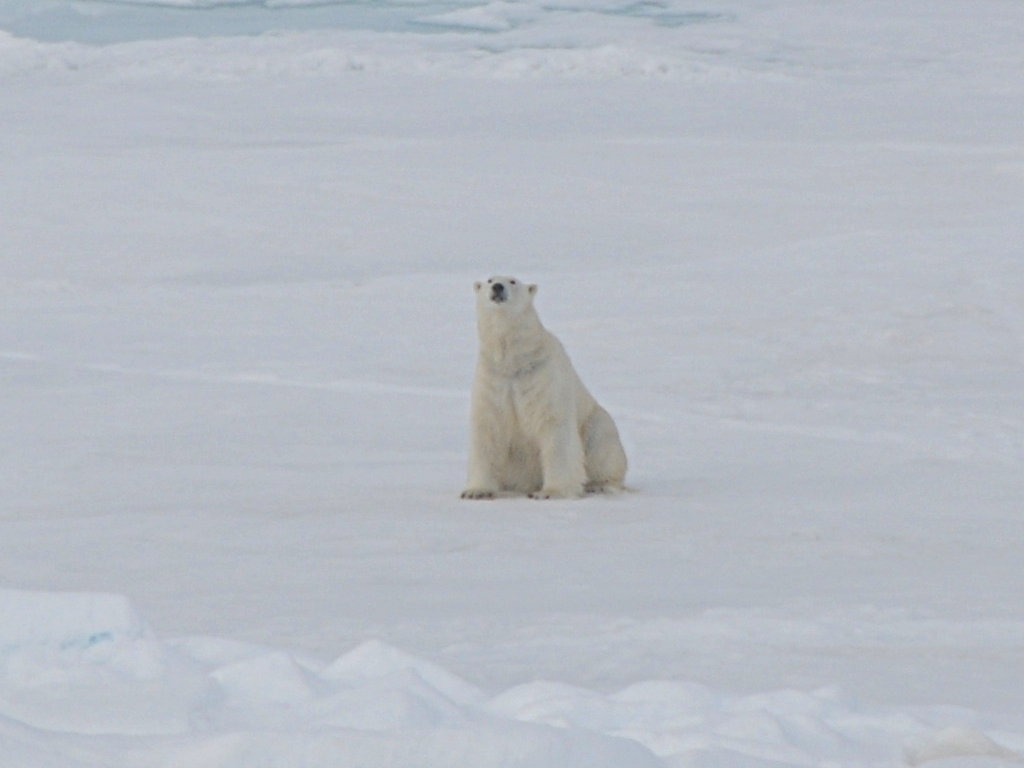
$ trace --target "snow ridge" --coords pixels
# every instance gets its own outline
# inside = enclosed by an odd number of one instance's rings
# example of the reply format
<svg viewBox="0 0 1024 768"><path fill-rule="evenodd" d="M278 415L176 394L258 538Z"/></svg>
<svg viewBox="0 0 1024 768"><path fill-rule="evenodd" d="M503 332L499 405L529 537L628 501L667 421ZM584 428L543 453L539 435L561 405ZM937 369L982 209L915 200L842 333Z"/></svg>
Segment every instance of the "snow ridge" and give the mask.
<svg viewBox="0 0 1024 768"><path fill-rule="evenodd" d="M1024 734L987 734L976 729L967 710L864 711L832 689L809 691L785 690L745 696L729 696L687 681L645 681L609 694L555 682L527 682L493 696L435 664L375 640L366 641L327 665L280 650L209 638L164 640L154 635L122 596L1 590L0 595L0 731L7 768L36 768L60 761L61 765L177 766L223 768L301 764L310 768L366 765L427 768L458 765L546 768L647 768L692 765L798 766L815 764L876 765L902 753L908 766L963 756L1020 761Z"/></svg>

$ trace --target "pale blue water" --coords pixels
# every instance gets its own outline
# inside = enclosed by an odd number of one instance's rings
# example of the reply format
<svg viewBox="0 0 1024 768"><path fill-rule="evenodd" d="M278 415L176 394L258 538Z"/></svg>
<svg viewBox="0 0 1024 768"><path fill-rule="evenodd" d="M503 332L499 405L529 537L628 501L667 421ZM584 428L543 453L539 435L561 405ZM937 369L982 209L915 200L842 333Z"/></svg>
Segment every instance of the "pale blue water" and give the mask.
<svg viewBox="0 0 1024 768"><path fill-rule="evenodd" d="M51 42L72 41L96 44L187 36L253 35L273 32L336 29L418 32L466 31L464 27L450 27L431 21L431 17L457 9L486 4L486 0L316 0L286 3L261 0L93 0L0 0L0 28L18 36ZM660 0L625 0L620 4L602 2L595 11L612 15L645 18L661 26L678 26L709 21L719 18L718 14L680 9ZM540 2L534 7L561 13L569 11L552 0L550 5Z"/></svg>

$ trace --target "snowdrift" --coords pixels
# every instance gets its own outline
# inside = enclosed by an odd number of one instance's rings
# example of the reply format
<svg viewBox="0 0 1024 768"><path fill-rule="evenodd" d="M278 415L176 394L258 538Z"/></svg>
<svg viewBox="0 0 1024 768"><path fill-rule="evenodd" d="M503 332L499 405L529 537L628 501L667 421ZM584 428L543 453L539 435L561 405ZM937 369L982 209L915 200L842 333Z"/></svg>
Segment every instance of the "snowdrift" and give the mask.
<svg viewBox="0 0 1024 768"><path fill-rule="evenodd" d="M911 712L860 712L835 691L785 691L733 698L696 684L647 680L610 695L555 682L533 681L492 696L434 664L377 641L367 641L327 665L283 651L209 638L164 640L153 633L125 598L114 595L4 591L0 592L0 736L6 768L39 768L43 766L178 766L188 768L322 767L435 768L470 765L482 768L656 768L668 765L875 765L903 756L911 766L963 755L1011 761L1022 759L1005 743L1024 747L1024 735L1001 734L997 739L966 726L938 726L951 715L943 710Z"/></svg>

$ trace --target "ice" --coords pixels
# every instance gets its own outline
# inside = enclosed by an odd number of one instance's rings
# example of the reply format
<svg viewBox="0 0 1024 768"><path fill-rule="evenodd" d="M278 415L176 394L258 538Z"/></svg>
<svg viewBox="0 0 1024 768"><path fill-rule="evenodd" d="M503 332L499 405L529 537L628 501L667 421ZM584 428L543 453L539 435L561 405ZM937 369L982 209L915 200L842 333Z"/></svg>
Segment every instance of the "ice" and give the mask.
<svg viewBox="0 0 1024 768"><path fill-rule="evenodd" d="M126 598L116 595L32 594L16 590L0 589L0 649L9 653L36 646L87 652L108 644L144 637L149 631Z"/></svg>
<svg viewBox="0 0 1024 768"><path fill-rule="evenodd" d="M384 1L357 3L327 0L164 0L0 0L0 27L22 36L50 42L73 42L101 45L182 37L234 37L329 30L355 30L413 35L434 34L494 33L515 30L524 25L547 25L549 21L583 14L642 19L658 25L675 26L706 23L720 18L719 13L694 12L684 5L622 2L489 2L477 0L413 0L409 2Z"/></svg>
<svg viewBox="0 0 1024 768"><path fill-rule="evenodd" d="M455 29L461 28L481 31L498 32L510 30L525 23L536 22L542 17L543 11L519 3L499 1L423 18L423 23Z"/></svg>
<svg viewBox="0 0 1024 768"><path fill-rule="evenodd" d="M168 765L193 766L277 765L303 755L307 765L441 766L454 764L530 766L546 765L648 767L659 763L633 740L612 738L592 729L554 729L491 717L481 692L436 665L375 641L361 645L321 670L285 651L246 649L213 640L196 639L172 645L152 638L123 617L135 613L123 597L104 595L4 591L4 615L18 631L4 631L1 720L7 764L13 766L44 765L56 754L73 761L86 752L96 760L124 760L125 765L145 764L161 754ZM45 750L38 747L41 738L18 724L86 736L90 739L53 739ZM150 656L160 660L150 668L124 664L122 657ZM101 642L117 642L118 653L82 653ZM124 749L126 735L134 737L130 753L152 756L138 762ZM27 616L36 631L24 632L20 627ZM51 637L75 639L54 645Z"/></svg>
<svg viewBox="0 0 1024 768"><path fill-rule="evenodd" d="M239 37L287 32L312 32L323 29L390 31L424 31L417 23L423 17L449 11L459 3L398 3L300 2L262 3L249 1L194 2L190 0L157 2L104 2L100 0L0 0L0 26L18 35L51 42L72 42L101 45L182 37Z"/></svg>
<svg viewBox="0 0 1024 768"><path fill-rule="evenodd" d="M0 232L0 762L4 767L457 766L1011 766L1024 756L1021 685L1024 414L1024 188L1022 7L1008 2L732 2L715 4L594 2L184 5L0 0ZM569 502L463 502L468 396L474 352L472 281L508 271L540 284L538 310L618 423L631 460L628 494Z"/></svg>
<svg viewBox="0 0 1024 768"><path fill-rule="evenodd" d="M13 616L23 616L30 605L35 627L53 627L7 643L2 654L4 694L0 724L9 766L54 765L58 756L73 765L119 764L201 766L275 765L301 758L309 765L440 766L458 764L517 766L623 766L630 768L692 764L801 765L836 759L854 765L902 749L906 765L987 760L1019 762L1022 755L1000 740L1022 742L1021 734L990 735L969 725L937 727L932 723L970 720L972 715L939 707L918 709L914 715L863 710L835 690L785 690L741 696L718 694L700 684L669 680L638 683L612 694L562 683L538 681L522 684L491 696L431 662L377 641L366 642L325 667L291 652L201 638L170 642L123 626L125 614L136 615L127 600L110 595L5 591L4 601ZM86 636L97 628L120 644L119 653L87 654L79 644L53 646L51 636ZM122 656L157 658L149 667L122 664ZM34 656L34 675L26 672L26 655L45 650L49 657Z"/></svg>
<svg viewBox="0 0 1024 768"><path fill-rule="evenodd" d="M408 674L419 679L454 702L473 703L479 702L483 694L475 687L437 666L409 655L378 641L367 641L330 664L322 673L325 678L350 684L356 684L397 675L402 676Z"/></svg>
<svg viewBox="0 0 1024 768"><path fill-rule="evenodd" d="M265 701L272 704L294 706L305 702L312 698L314 691L305 671L289 655L282 653L271 653L260 657L228 664L213 671L210 676L219 686L224 696L238 705L257 700Z"/></svg>
<svg viewBox="0 0 1024 768"><path fill-rule="evenodd" d="M985 734L966 728L950 728L921 738L911 743L905 750L904 759L909 766L916 766L924 764L939 765L974 762L980 764L1019 763L1024 759L1021 755L997 743Z"/></svg>

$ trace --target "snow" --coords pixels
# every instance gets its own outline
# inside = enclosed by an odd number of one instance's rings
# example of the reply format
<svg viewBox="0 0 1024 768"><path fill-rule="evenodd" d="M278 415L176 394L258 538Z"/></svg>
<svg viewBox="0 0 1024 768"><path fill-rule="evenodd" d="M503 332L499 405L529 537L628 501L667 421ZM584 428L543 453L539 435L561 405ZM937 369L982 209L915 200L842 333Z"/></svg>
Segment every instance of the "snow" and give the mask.
<svg viewBox="0 0 1024 768"><path fill-rule="evenodd" d="M562 683L534 681L491 696L435 664L371 639L326 666L303 655L236 642L203 638L164 640L138 624L124 598L102 594L38 593L6 590L0 594L4 635L25 638L4 648L2 679L4 695L0 733L12 764L211 766L303 765L486 765L521 766L806 765L853 754L881 765L903 740L905 764L913 766L965 756L1019 762L1019 753L970 726L936 727L954 715L939 707L914 711L864 711L832 688L809 691L785 690L741 696L723 694L693 682L661 680L638 683L609 694ZM1001 739L1024 747L1019 734L999 734ZM24 620L46 630L26 633Z"/></svg>
<svg viewBox="0 0 1024 768"><path fill-rule="evenodd" d="M0 232L0 754L4 768L450 766L905 766L996 768L1024 760L1022 545L1024 541L1024 191L1022 6L1008 1L624 3L610 0L385 4L5 2L0 2ZM629 494L572 501L461 501L474 344L472 281L500 271L539 283L538 310L620 428L631 462Z"/></svg>

